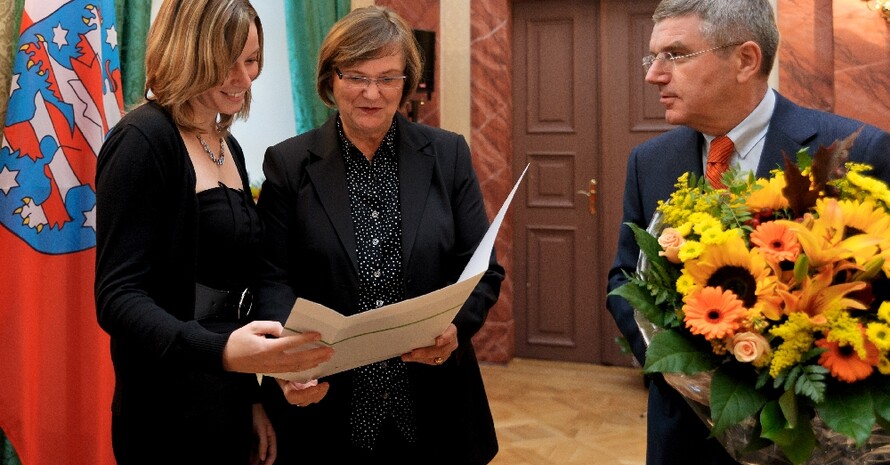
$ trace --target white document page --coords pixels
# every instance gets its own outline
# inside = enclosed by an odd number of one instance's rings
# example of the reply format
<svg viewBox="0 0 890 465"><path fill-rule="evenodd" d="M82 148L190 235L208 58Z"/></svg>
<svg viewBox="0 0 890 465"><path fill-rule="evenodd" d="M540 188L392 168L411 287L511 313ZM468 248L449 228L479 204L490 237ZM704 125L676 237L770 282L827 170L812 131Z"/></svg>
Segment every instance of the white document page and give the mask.
<svg viewBox="0 0 890 465"><path fill-rule="evenodd" d="M401 355L417 348L433 345L437 336L441 335L452 321L488 268L489 260L497 235L507 210L527 170L528 164L500 209L457 282L428 294L350 316L345 316L323 305L301 298L297 299L285 325L285 336L314 331L321 334L321 341L317 344L333 347L335 352L331 359L313 368L299 372L281 373L266 373L265 375L283 379L304 382Z"/></svg>

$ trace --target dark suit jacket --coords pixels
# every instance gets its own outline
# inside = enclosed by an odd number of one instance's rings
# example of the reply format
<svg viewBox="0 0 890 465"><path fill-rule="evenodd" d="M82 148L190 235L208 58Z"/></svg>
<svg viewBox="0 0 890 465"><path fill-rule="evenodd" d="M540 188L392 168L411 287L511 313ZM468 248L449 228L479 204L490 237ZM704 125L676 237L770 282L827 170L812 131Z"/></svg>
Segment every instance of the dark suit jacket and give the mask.
<svg viewBox="0 0 890 465"><path fill-rule="evenodd" d="M348 315L357 312L359 281L356 247L345 175L345 164L339 148L335 115L322 127L268 148L264 162L265 177L259 207L266 228L264 257L266 263L257 297L258 318L285 321L296 297L309 299ZM480 188L465 139L457 134L412 123L397 113L403 269L406 298L417 297L455 282L489 226ZM458 329L459 347L442 367L408 363L421 448L429 453L431 463L469 464L487 463L498 451L493 424L471 338L481 327L491 306L496 302L504 275L493 254L488 270L453 322ZM280 429L278 445L284 455L289 454L288 446L299 441L295 454L308 462L315 452L323 462L332 463L330 454L349 443L349 419L353 377L350 371L329 377L330 391L320 403L302 408L283 405L277 386L267 389L273 400L270 415Z"/></svg>
<svg viewBox="0 0 890 465"><path fill-rule="evenodd" d="M652 218L659 200L667 200L673 191L677 178L687 171L702 177L702 148L705 140L701 134L687 127L679 127L639 145L633 150L628 161L622 218L617 255L609 274L608 291L615 289L627 281L622 271L634 272L639 252L631 230L623 224L630 222L645 227ZM783 152L795 160L799 148L808 147L812 155L821 146L827 146L849 135L864 125L860 122L832 114L801 107L776 93L776 106L767 131L763 152L756 173L757 177L767 177L772 169L784 166ZM692 440L681 432L696 425L691 423L681 428L673 421L684 412L691 414L678 396L672 400L671 405L661 405L660 396L650 394L649 411L649 464L691 464L687 451L701 449L700 445L683 446L683 441ZM890 134L866 124L850 152L849 159L871 164L874 168L871 175L890 182ZM633 310L623 298L609 297L606 303L621 332L631 345L635 356L642 364L645 360L645 345L633 318ZM657 381L651 389L672 390L661 383L659 377L654 377ZM652 412L660 408L668 418L660 418ZM670 458L670 450L686 456ZM656 461L652 461L652 451L659 451ZM700 463L727 463L719 461L704 461Z"/></svg>

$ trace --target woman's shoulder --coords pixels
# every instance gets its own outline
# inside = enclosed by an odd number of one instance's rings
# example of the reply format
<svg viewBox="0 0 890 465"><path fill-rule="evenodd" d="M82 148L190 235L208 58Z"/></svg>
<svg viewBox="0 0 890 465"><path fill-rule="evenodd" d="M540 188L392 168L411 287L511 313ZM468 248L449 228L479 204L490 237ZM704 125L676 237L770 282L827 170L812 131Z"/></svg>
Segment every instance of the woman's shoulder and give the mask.
<svg viewBox="0 0 890 465"><path fill-rule="evenodd" d="M156 139L162 136L174 134L177 132L175 124L168 112L154 102L146 102L134 108L126 113L113 129L113 131L120 131L130 129L134 129L145 134L150 139Z"/></svg>

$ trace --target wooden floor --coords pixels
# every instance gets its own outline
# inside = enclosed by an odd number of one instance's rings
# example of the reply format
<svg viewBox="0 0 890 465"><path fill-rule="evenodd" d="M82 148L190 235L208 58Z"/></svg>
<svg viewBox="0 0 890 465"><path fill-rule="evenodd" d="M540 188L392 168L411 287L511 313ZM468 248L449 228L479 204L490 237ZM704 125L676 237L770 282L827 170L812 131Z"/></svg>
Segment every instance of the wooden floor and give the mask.
<svg viewBox="0 0 890 465"><path fill-rule="evenodd" d="M506 365L483 364L482 372L497 431L500 450L491 465L571 465L645 465L646 408L647 392L643 386L639 369L523 359L515 359Z"/></svg>

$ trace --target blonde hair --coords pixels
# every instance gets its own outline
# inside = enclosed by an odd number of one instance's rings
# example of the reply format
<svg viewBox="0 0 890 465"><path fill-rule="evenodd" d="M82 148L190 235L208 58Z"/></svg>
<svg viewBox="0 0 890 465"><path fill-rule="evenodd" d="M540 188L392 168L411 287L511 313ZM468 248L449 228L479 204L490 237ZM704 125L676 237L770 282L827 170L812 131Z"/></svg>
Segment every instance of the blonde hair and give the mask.
<svg viewBox="0 0 890 465"><path fill-rule="evenodd" d="M263 62L263 36L262 25L255 9L248 0L165 0L148 34L145 63L146 71L145 93L147 99L154 101L169 112L178 126L186 130L200 130L189 100L207 90L219 85L224 81L232 65L242 52L247 40L251 23L256 26L259 42L258 64L261 71ZM219 115L218 128L225 133L236 117L245 119L249 113L251 94L248 89L242 110L233 115Z"/></svg>
<svg viewBox="0 0 890 465"><path fill-rule="evenodd" d="M377 6L355 9L335 23L325 38L320 48L318 63L317 91L322 101L329 107L335 107L332 84L335 68L349 67L357 63L396 54L402 52L406 62L404 72L406 78L402 93L400 105L404 105L414 92L422 74L422 58L412 29L404 19L388 8Z"/></svg>

